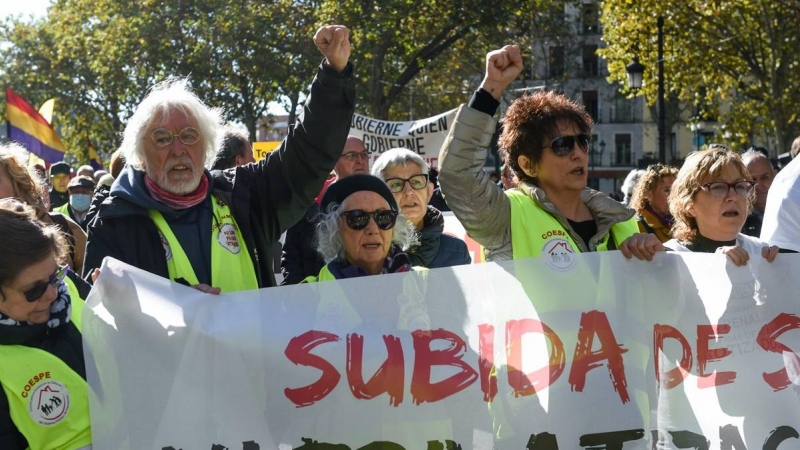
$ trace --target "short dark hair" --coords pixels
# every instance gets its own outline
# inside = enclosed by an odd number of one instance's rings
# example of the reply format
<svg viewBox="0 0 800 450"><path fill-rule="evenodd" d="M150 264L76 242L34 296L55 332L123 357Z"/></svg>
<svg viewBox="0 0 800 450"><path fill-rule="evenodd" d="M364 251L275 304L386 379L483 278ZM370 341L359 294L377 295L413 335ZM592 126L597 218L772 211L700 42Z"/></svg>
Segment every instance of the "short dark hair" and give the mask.
<svg viewBox="0 0 800 450"><path fill-rule="evenodd" d="M249 143L249 137L247 133L243 131L229 127L225 127L222 137L219 151L217 153L211 168L213 170L224 170L235 166L235 161L237 156L243 156Z"/></svg>
<svg viewBox="0 0 800 450"><path fill-rule="evenodd" d="M502 130L498 143L499 148L507 164L509 164L519 179L536 183L521 170L518 163L518 157L527 156L534 165L541 160L544 148L548 144L547 140L558 137L559 122L564 121L574 123L580 133L591 134L593 120L580 104L559 93L551 91L538 91L521 97L514 101L507 111L502 121Z"/></svg>
<svg viewBox="0 0 800 450"><path fill-rule="evenodd" d="M9 198L0 200L0 227L3 231L0 235L0 248L3 248L4 257L0 259L0 287L14 280L24 270L53 254L56 260L62 261L67 252L67 243L62 233L54 226L46 226L36 218L36 213L34 209L16 199Z"/></svg>

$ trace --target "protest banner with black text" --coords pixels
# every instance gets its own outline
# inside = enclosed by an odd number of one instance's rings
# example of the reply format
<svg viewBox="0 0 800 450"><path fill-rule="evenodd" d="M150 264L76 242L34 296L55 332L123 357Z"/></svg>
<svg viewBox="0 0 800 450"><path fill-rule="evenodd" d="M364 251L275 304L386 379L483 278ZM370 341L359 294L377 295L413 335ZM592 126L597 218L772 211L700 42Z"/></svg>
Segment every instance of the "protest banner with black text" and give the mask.
<svg viewBox="0 0 800 450"><path fill-rule="evenodd" d="M438 159L439 153L455 117L455 109L436 116L415 121L397 122L380 120L354 114L351 123L350 134L359 138L364 142L366 150L373 153L373 160L380 156L384 152L393 148L406 148L417 153L434 169L438 168Z"/></svg>

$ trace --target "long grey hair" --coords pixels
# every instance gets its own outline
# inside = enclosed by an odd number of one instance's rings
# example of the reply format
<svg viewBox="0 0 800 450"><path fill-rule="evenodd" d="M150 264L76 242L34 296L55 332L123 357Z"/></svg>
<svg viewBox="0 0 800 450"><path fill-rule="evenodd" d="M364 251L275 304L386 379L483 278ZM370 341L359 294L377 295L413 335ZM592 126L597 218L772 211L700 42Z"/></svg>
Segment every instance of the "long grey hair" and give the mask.
<svg viewBox="0 0 800 450"><path fill-rule="evenodd" d="M345 257L344 246L340 232L342 224L340 217L339 209L340 205L336 203L332 203L326 212L321 212L321 217L317 225L316 238L316 245L318 253L323 257L326 262L330 262L337 258L337 257L344 261ZM419 243L418 235L414 226L402 213L398 213L396 225L392 228L392 244L397 246L404 251Z"/></svg>

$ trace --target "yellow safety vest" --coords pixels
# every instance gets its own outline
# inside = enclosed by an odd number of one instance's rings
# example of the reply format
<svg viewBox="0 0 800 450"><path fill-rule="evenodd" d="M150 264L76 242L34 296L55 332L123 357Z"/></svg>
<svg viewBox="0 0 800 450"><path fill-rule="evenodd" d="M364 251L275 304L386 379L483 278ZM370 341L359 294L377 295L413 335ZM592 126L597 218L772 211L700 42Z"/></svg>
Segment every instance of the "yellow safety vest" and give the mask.
<svg viewBox="0 0 800 450"><path fill-rule="evenodd" d="M572 300L580 297L571 293L576 290L589 290L597 293L596 306L600 311L614 305L617 297L613 290L597 291L598 279L619 267L606 264L599 266L597 276L583 263L572 255L582 252L570 235L556 218L536 204L528 195L518 189L504 191L511 203L511 235L514 260L536 257L553 271L528 272L517 278L539 314L545 314L560 310L568 311L577 307ZM494 422L495 437L501 441L521 432L529 432L524 426L526 418L519 416L529 402L536 401L535 396L518 398L510 395L501 395L488 405ZM627 238L639 232L635 218L612 225L611 232L617 247ZM562 296L556 301L541 300L542 285L561 285ZM514 267L517 274L523 273L522 268L531 268L530 261L514 261ZM607 252L609 239L607 234L595 250ZM629 359L641 353L639 347L630 349ZM582 284L573 282L582 279ZM568 279L563 278L566 274L570 274Z"/></svg>
<svg viewBox="0 0 800 450"><path fill-rule="evenodd" d="M504 191L511 204L511 235L513 258L518 259L548 255L557 255L559 251L569 251L573 253L580 253L580 249L574 242L570 235L554 217L539 206L527 195L518 189ZM617 247L630 236L639 232L635 217L628 220L612 225L611 232ZM608 251L608 234L597 247L597 251Z"/></svg>
<svg viewBox="0 0 800 450"><path fill-rule="evenodd" d="M87 447L92 444L87 382L58 357L46 351L21 345L0 345L0 382L8 399L11 418L17 428L27 441L30 449L59 450L73 450ZM80 332L83 303L75 286L68 277L66 281L72 303L72 321Z"/></svg>
<svg viewBox="0 0 800 450"><path fill-rule="evenodd" d="M300 282L303 283L313 283L323 281L330 281L336 279L330 271L327 265L325 265L317 276L312 275L307 277Z"/></svg>
<svg viewBox="0 0 800 450"><path fill-rule="evenodd" d="M211 245L211 270L212 286L221 288L223 293L254 289L258 289L258 282L250 255L238 226L232 217L229 207L215 197L212 198L214 221L212 226ZM148 210L149 215L157 227L165 248L169 278L173 280L183 278L191 285L199 284L191 263L176 237L161 213L155 210Z"/></svg>
<svg viewBox="0 0 800 450"><path fill-rule="evenodd" d="M71 217L69 213L69 203L66 203L61 206L57 207L53 209L53 212L57 212L62 214L68 217Z"/></svg>

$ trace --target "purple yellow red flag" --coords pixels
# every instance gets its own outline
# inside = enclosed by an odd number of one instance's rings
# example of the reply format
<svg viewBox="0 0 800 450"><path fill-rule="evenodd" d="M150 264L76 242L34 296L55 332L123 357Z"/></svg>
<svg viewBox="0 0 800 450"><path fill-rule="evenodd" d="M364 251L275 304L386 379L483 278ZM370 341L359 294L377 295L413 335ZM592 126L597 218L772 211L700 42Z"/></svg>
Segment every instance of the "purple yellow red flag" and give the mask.
<svg viewBox="0 0 800 450"><path fill-rule="evenodd" d="M45 119L48 123L52 124L53 120L55 100L55 98L51 98L45 102L41 105L38 111Z"/></svg>
<svg viewBox="0 0 800 450"><path fill-rule="evenodd" d="M8 125L8 136L9 140L18 142L24 145L27 150L50 163L63 160L66 150L59 136L45 118L34 108L10 88L6 88L6 96L7 104L6 113Z"/></svg>
<svg viewBox="0 0 800 450"><path fill-rule="evenodd" d="M89 159L89 164L96 170L103 170L104 168L102 164L99 156L97 152L94 144L91 139L87 136L88 155Z"/></svg>

